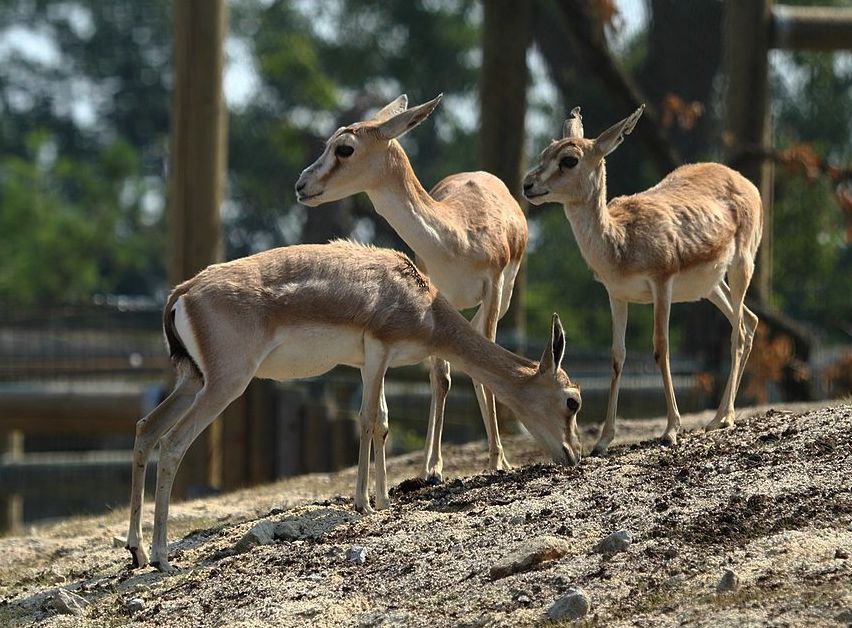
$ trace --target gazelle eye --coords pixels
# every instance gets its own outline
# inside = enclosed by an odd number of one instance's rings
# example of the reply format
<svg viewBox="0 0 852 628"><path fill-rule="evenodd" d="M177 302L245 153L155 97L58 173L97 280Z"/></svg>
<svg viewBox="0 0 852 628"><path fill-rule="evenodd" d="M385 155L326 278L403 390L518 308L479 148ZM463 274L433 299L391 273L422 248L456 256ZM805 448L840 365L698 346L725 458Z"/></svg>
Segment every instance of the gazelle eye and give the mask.
<svg viewBox="0 0 852 628"><path fill-rule="evenodd" d="M578 163L578 158L574 156L566 156L561 159L559 163L561 169L567 169L574 168Z"/></svg>
<svg viewBox="0 0 852 628"><path fill-rule="evenodd" d="M345 158L351 156L354 152L354 147L345 144L341 144L336 147L335 151L335 155Z"/></svg>
<svg viewBox="0 0 852 628"><path fill-rule="evenodd" d="M568 408L571 412L575 412L579 409L580 405L578 401L576 399L572 398L568 398L566 403Z"/></svg>

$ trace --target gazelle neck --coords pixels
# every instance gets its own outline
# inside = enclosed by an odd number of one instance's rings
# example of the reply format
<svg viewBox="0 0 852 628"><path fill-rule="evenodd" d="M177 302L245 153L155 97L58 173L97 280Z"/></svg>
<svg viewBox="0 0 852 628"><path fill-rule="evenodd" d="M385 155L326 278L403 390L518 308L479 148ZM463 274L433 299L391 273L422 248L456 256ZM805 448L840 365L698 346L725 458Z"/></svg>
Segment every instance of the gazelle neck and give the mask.
<svg viewBox="0 0 852 628"><path fill-rule="evenodd" d="M619 239L617 227L612 220L607 203L606 171L603 160L593 175L585 194L577 200L563 201L564 211L570 223L582 255L591 268L597 268L603 261L601 256L611 257Z"/></svg>
<svg viewBox="0 0 852 628"><path fill-rule="evenodd" d="M407 156L399 143L395 140L390 140L388 148L386 169L380 186L366 191L377 212L385 218L408 245L421 257L428 258L430 248L434 246L442 247L441 236L446 227L437 215L440 203L431 197L418 180Z"/></svg>
<svg viewBox="0 0 852 628"><path fill-rule="evenodd" d="M523 384L536 374L538 367L537 363L517 355L503 348L474 331L467 321L447 303L433 305L435 320L433 339L433 349L436 355L456 365L473 378L489 387L501 401L510 405L522 395Z"/></svg>

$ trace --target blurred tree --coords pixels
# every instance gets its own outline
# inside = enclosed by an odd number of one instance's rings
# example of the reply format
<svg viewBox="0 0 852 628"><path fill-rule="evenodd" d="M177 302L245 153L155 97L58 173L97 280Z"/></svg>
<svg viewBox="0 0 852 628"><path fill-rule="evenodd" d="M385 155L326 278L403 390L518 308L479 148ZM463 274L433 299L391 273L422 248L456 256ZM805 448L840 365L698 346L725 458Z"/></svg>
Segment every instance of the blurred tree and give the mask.
<svg viewBox="0 0 852 628"><path fill-rule="evenodd" d="M95 292L151 294L164 287L163 178L169 102L169 19L166 0L58 3L20 0L0 4L0 22L8 31L16 30L26 45L8 48L0 70L0 221L5 227L0 237L10 245L0 247L0 297L32 300L84 298Z"/></svg>

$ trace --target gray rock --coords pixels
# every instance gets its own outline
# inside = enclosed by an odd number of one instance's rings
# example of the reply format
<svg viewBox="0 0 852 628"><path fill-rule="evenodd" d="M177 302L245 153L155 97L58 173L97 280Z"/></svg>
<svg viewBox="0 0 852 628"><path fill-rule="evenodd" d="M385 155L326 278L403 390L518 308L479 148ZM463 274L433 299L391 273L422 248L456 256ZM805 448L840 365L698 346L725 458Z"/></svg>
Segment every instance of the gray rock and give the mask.
<svg viewBox="0 0 852 628"><path fill-rule="evenodd" d="M274 529L275 538L286 541L293 541L305 539L317 540L323 537L337 527L350 522L354 520L356 515L348 510L324 507L320 508L313 508L293 514L275 524Z"/></svg>
<svg viewBox="0 0 852 628"><path fill-rule="evenodd" d="M716 591L719 593L734 592L739 588L739 578L735 571L726 568L723 575L716 586Z"/></svg>
<svg viewBox="0 0 852 628"><path fill-rule="evenodd" d="M129 612L134 613L144 609L145 605L145 601L139 597L130 599L127 603L126 607Z"/></svg>
<svg viewBox="0 0 852 628"><path fill-rule="evenodd" d="M517 547L513 553L494 564L490 569L490 578L494 580L520 572L529 570L539 564L560 558L569 552L571 548L570 544L563 539L552 536L544 535L527 540Z"/></svg>
<svg viewBox="0 0 852 628"><path fill-rule="evenodd" d="M566 593L555 601L547 611L548 618L552 620L576 620L585 616L589 613L591 605L588 595L582 589L573 587L568 589Z"/></svg>
<svg viewBox="0 0 852 628"><path fill-rule="evenodd" d="M269 520L265 520L258 523L252 528L235 544L234 549L235 553L243 553L248 551L255 546L270 544L274 541L274 525Z"/></svg>
<svg viewBox="0 0 852 628"><path fill-rule="evenodd" d="M358 564L363 564L366 562L367 550L365 547L359 546L353 546L347 550L346 557L347 560Z"/></svg>
<svg viewBox="0 0 852 628"><path fill-rule="evenodd" d="M597 543L594 549L597 552L607 555L612 555L621 552L626 551L634 539L632 535L627 529L621 529L607 536Z"/></svg>
<svg viewBox="0 0 852 628"><path fill-rule="evenodd" d="M61 588L53 591L52 598L55 609L61 614L80 615L84 615L85 609L92 603L79 595L70 591Z"/></svg>

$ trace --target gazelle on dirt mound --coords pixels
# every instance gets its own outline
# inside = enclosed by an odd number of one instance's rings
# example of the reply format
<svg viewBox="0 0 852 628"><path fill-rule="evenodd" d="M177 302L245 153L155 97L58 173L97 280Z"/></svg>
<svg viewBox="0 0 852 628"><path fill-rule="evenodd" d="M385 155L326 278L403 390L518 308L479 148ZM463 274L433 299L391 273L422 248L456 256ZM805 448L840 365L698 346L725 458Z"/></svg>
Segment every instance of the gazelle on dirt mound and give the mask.
<svg viewBox="0 0 852 628"><path fill-rule="evenodd" d="M746 178L722 164L702 163L680 166L653 187L641 193L615 198L607 205L605 159L634 128L645 106L592 140L584 138L579 107L574 109L563 127L563 139L553 141L541 154L539 165L524 177L524 194L532 203L561 202L583 257L598 280L607 288L612 314L613 332L612 351L613 369L607 413L594 453L604 453L614 436L619 384L625 357L625 333L629 303L654 303L654 354L662 374L667 405L667 426L662 437L663 443L676 444L680 421L669 365L668 327L671 303L709 299L731 322L731 372L718 409L707 430L734 425L734 402L744 368L750 352L758 319L743 303L753 273L755 256L762 236L763 211L759 190Z"/></svg>
<svg viewBox="0 0 852 628"><path fill-rule="evenodd" d="M137 567L149 563L142 544L141 515L145 470L152 448L160 443L151 564L168 572L167 525L170 494L177 469L192 441L245 389L253 377L287 380L321 375L341 363L361 369L363 392L360 414L360 444L354 508L362 512L373 512L368 497L368 472L371 444L375 454L375 505L379 510L389 507L384 448L388 430L388 413L383 384L387 367L421 362L432 355L451 361L488 386L517 416L556 463L576 465L582 456L576 429L576 416L581 404L580 390L561 368L565 345L561 323L554 313L551 340L539 363L519 357L478 334L405 255L398 252L339 241L324 245L303 245L276 249L228 263L213 265L174 289L164 309L164 330L179 381L169 397L137 423L127 546Z"/></svg>
<svg viewBox="0 0 852 628"><path fill-rule="evenodd" d="M476 330L491 340L495 340L498 321L508 309L517 273L526 248L528 233L526 220L517 202L500 179L486 172L459 173L446 177L428 193L420 184L403 149L396 139L425 120L440 102L441 97L407 110L407 97L402 95L379 111L372 119L339 129L329 139L321 156L301 174L296 185L297 200L310 207L337 200L361 192L366 192L378 213L384 217L416 254L416 264L457 310L480 306L471 323ZM432 394L423 477L441 480L442 474L441 439L445 402L451 383L449 363L437 358L432 360L430 376ZM489 466L493 469L509 469L500 440L493 394L476 379L474 385L489 442Z"/></svg>

